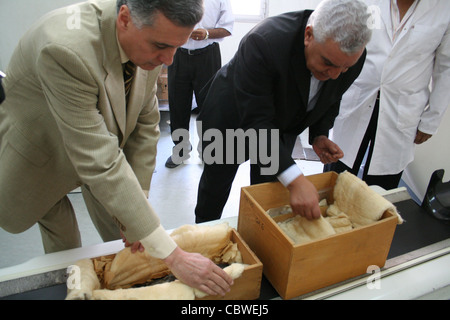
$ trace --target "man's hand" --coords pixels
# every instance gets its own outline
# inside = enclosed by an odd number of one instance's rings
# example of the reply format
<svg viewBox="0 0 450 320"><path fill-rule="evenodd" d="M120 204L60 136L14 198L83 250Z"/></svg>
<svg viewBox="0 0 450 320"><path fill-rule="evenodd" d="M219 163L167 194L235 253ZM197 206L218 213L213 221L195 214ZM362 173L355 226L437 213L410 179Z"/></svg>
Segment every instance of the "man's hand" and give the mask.
<svg viewBox="0 0 450 320"><path fill-rule="evenodd" d="M427 141L432 137L432 135L424 133L419 130L417 130L416 138L415 139L414 143L419 145L426 142Z"/></svg>
<svg viewBox="0 0 450 320"><path fill-rule="evenodd" d="M303 175L301 175L292 182L287 187L290 192L290 203L294 214L296 214L306 218L309 220L319 219L321 214L319 206L319 196L317 191L314 185Z"/></svg>
<svg viewBox="0 0 450 320"><path fill-rule="evenodd" d="M122 240L126 248L127 247L131 247L131 251L132 253L136 253L137 251L142 252L145 250L145 249L142 244L138 241L137 241L133 243L128 242L128 241L125 237L123 233L121 231L121 234Z"/></svg>
<svg viewBox="0 0 450 320"><path fill-rule="evenodd" d="M210 295L219 295L223 296L230 291L230 286L233 285L233 280L228 274L219 267L214 264L211 260L206 258L200 254L194 253L188 253L177 247L164 261L175 276L177 278L184 283L192 287L200 290Z"/></svg>
<svg viewBox="0 0 450 320"><path fill-rule="evenodd" d="M323 164L327 164L336 162L344 157L344 153L339 147L338 145L333 142L325 136L319 136L314 139L313 146L314 151L318 155L320 159Z"/></svg>
<svg viewBox="0 0 450 320"><path fill-rule="evenodd" d="M191 34L191 39L199 41L204 40L206 39L207 35L208 34L206 29L199 28L199 29L194 30Z"/></svg>

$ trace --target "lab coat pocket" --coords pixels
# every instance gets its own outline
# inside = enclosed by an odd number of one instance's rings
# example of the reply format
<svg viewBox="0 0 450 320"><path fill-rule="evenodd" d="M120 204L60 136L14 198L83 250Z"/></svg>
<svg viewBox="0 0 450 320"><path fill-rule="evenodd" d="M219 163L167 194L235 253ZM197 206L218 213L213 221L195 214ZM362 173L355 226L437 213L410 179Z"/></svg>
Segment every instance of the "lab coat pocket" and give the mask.
<svg viewBox="0 0 450 320"><path fill-rule="evenodd" d="M445 33L445 29L443 29L439 26L432 26L417 24L413 26L412 25L411 29L408 42L408 52L417 57L417 55L431 54L435 51L442 41L443 33Z"/></svg>
<svg viewBox="0 0 450 320"><path fill-rule="evenodd" d="M399 130L405 130L410 131L415 134L419 124L421 116L424 110L424 108L426 96L423 92L420 92L415 94L401 96L398 101L398 107L397 122Z"/></svg>

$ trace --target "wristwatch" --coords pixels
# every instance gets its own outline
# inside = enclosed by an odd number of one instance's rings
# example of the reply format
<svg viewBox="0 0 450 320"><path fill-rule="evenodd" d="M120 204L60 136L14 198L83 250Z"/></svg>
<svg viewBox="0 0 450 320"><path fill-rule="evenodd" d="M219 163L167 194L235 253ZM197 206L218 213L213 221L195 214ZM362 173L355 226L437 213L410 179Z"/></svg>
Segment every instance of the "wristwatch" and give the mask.
<svg viewBox="0 0 450 320"><path fill-rule="evenodd" d="M206 30L206 35L204 39L205 40L209 39L209 33L208 29L204 29Z"/></svg>

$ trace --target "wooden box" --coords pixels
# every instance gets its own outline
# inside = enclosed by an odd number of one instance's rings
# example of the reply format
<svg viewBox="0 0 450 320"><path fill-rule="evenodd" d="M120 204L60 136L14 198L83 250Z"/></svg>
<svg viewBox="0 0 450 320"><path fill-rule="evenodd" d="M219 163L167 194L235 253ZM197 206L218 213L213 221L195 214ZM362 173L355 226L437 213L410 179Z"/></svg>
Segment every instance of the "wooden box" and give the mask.
<svg viewBox="0 0 450 320"><path fill-rule="evenodd" d="M232 230L231 238L232 242L237 243L238 248L241 253L244 264L247 264L242 275L238 279L234 280L234 283L230 291L224 297L218 296L208 296L199 300L253 300L258 299L260 295L261 283L263 268L262 262L258 258L244 241L236 230Z"/></svg>
<svg viewBox="0 0 450 320"><path fill-rule="evenodd" d="M259 298L260 294L263 267L261 262L255 254L254 254L235 229L231 229L231 241L238 244L237 245L242 257L242 263L246 265L242 274L239 278L235 279L230 291L224 297L220 296L208 296L198 300L253 300ZM114 259L115 254L110 255L104 257ZM92 260L99 259L102 257L98 257L96 258L92 258Z"/></svg>
<svg viewBox="0 0 450 320"><path fill-rule="evenodd" d="M277 182L263 184L242 188L241 193L238 226L238 232L262 262L264 274L283 299L290 299L339 282L367 273L368 267L374 265L382 268L386 261L397 223L397 217L386 211L381 220L370 225L303 244L295 244L279 227L276 220L283 217L272 218L265 212L269 209L280 207L289 203L289 191L281 184ZM328 190L327 197L328 203L333 203L333 189L338 175L332 172L306 177L314 184L318 190Z"/></svg>

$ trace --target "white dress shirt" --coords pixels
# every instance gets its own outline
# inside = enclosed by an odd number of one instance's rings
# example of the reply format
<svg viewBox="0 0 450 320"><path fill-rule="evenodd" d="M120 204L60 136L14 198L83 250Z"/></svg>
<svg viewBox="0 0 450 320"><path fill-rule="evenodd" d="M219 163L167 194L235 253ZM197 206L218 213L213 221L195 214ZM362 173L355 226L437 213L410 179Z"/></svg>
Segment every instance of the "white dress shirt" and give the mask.
<svg viewBox="0 0 450 320"><path fill-rule="evenodd" d="M202 19L196 26L194 30L201 28L202 29L211 29L222 28L228 30L232 35L234 24L234 17L231 6L229 0L204 0L204 14ZM198 41L191 39L189 39L187 43L181 47L190 50L202 49L216 42L222 41L224 39L210 39Z"/></svg>
<svg viewBox="0 0 450 320"><path fill-rule="evenodd" d="M400 12L398 7L397 0L391 0L391 10L392 28L391 33L392 31L392 38L394 43L395 41L415 11L417 7L419 0L415 0L413 4L410 7L402 19L400 19Z"/></svg>

